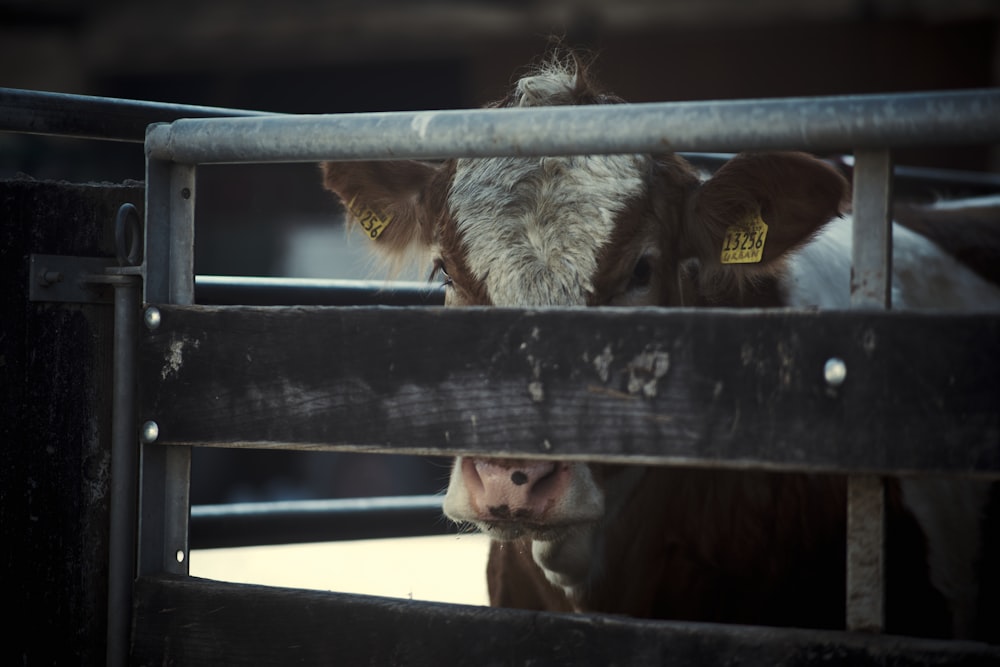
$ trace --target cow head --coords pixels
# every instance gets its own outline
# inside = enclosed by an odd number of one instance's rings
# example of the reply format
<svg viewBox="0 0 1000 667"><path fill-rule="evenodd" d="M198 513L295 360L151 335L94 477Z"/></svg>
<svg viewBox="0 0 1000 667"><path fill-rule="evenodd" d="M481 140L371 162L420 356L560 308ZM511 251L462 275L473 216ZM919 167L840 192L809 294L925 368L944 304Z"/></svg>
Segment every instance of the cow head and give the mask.
<svg viewBox="0 0 1000 667"><path fill-rule="evenodd" d="M848 188L834 168L808 155L791 153L738 155L706 181L676 153L461 159L436 164L408 161L323 164L325 186L337 194L380 251L390 258L423 252L445 279L447 305L545 306L682 305L704 300L722 302L733 295L748 293L781 271L783 256L840 213ZM496 539L532 538L532 554L549 579L573 597L585 587L593 568L595 532L642 472L574 462L457 457L443 509L452 520L472 523ZM496 106L515 107L562 104L602 104L619 102L595 89L578 63L553 60L517 82L509 97ZM690 267L697 267L697 294L691 294Z"/></svg>

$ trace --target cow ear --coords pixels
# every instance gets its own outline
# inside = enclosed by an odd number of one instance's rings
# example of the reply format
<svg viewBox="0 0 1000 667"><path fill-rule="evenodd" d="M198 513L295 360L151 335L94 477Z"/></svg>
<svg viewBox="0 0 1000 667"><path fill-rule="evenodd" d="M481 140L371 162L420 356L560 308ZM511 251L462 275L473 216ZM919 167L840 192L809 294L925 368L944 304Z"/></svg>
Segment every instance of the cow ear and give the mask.
<svg viewBox="0 0 1000 667"><path fill-rule="evenodd" d="M431 248L434 242L434 227L437 211L434 204L442 198L435 195L440 188L443 197L444 185L435 188L435 182L442 172L441 166L415 161L399 160L393 161L350 162L326 162L321 164L324 186L338 196L347 211L350 223L356 225L362 233L374 241L376 249L390 259L398 260L412 252L421 253Z"/></svg>
<svg viewBox="0 0 1000 667"><path fill-rule="evenodd" d="M844 212L849 200L849 184L834 167L812 156L801 153L744 153L731 159L693 193L690 199L683 233L682 250L684 257L698 259L705 270L738 284L774 272L776 262L794 248L806 242L827 223Z"/></svg>

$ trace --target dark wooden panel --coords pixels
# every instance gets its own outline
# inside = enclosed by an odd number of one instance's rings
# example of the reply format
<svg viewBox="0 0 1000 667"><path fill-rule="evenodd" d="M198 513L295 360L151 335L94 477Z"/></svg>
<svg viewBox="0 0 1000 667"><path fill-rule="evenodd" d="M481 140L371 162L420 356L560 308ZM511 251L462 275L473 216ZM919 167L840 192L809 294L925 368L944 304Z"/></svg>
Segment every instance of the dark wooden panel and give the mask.
<svg viewBox="0 0 1000 667"><path fill-rule="evenodd" d="M159 423L161 443L308 448L332 446L416 453L442 453L450 450L567 457L605 455L617 459L840 470L1000 471L1000 317L846 312L627 310L595 309L532 311L511 309L162 307L162 325L141 339L141 419ZM834 355L846 361L847 381L833 389L823 379L824 362Z"/></svg>
<svg viewBox="0 0 1000 667"><path fill-rule="evenodd" d="M104 266L116 265L113 222L119 206L127 201L142 207L144 193L140 186L58 183L23 179L0 182L0 446L0 544L4 545L0 562L5 602L13 610L0 653L0 664L44 664L105 665L106 653L109 525L108 521L112 379L113 310L109 304L36 302L29 300L30 284L39 278L29 270L31 254L106 258Z"/></svg>
<svg viewBox="0 0 1000 667"><path fill-rule="evenodd" d="M624 617L530 612L212 582L200 579L163 577L138 580L132 663L138 665L313 665L492 665L691 665L720 664L763 667L821 664L828 667L879 665L1000 665L1000 648L971 643L935 641L821 631L630 620Z"/></svg>

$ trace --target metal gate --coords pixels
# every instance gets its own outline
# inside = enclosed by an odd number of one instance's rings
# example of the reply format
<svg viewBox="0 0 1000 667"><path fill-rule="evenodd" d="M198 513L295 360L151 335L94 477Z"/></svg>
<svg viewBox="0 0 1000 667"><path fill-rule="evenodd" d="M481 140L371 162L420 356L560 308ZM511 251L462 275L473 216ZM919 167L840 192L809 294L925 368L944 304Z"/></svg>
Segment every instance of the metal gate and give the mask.
<svg viewBox="0 0 1000 667"><path fill-rule="evenodd" d="M223 584L187 578L190 450L197 446L359 450L405 453L572 457L606 461L835 472L849 475L848 628L878 631L883 619L881 474L1000 475L999 316L887 313L890 274L890 149L920 145L1000 142L1000 90L952 93L612 106L182 120L148 129L146 211L142 255L126 256L116 294L115 470L129 470L139 453L140 477L116 474L112 541L110 662L161 663L266 663L425 664L429 662L580 664L738 663L947 664L964 661L1000 662L1000 649L973 644L892 638L873 634L730 627L461 607ZM200 164L763 149L854 152L854 253L851 312L616 311L385 309L209 307L194 305L195 172ZM631 411L609 397L580 414L585 362L610 342L627 351L652 343L683 351L672 364L670 378L686 391L665 391ZM752 379L716 358L748 340L765 363L776 363L777 341L796 373L790 385L769 377ZM769 410L745 413L723 433L713 426L731 414L750 382L769 401ZM529 353L545 372L546 402L540 407L523 390L533 378L523 355ZM936 410L927 410L926 387L945 387ZM490 377L491 398L468 388ZM383 380L389 363L406 390ZM483 347L505 351L502 360L481 358ZM846 369L850 381L840 384L834 370ZM138 497L139 517L126 514ZM889 343L867 349L872 338Z"/></svg>

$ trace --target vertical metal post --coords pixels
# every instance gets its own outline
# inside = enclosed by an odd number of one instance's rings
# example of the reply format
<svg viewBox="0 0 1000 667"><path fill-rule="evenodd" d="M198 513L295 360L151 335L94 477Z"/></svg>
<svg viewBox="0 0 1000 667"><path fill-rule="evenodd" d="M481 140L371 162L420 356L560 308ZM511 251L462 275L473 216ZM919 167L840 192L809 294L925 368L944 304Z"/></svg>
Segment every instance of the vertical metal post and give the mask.
<svg viewBox="0 0 1000 667"><path fill-rule="evenodd" d="M145 302L150 303L192 304L194 295L193 254L194 233L195 166L147 158L146 185L146 211ZM187 574L189 569L188 526L190 507L190 448L157 445L152 431L143 428L140 467L140 494L138 574L163 573ZM143 420L155 420L156 415L142 415Z"/></svg>
<svg viewBox="0 0 1000 667"><path fill-rule="evenodd" d="M128 664L132 600L132 586L135 574L136 495L137 456L135 406L135 349L138 331L138 316L140 305L140 284L137 276L119 276L120 280L115 282L114 313L114 348L112 438L111 451L108 608L107 651L107 664L116 667Z"/></svg>
<svg viewBox="0 0 1000 667"><path fill-rule="evenodd" d="M853 308L887 309L891 307L892 242L891 235L891 203L892 167L891 156L888 150L860 150L855 153L853 185L853 238L851 288L851 304Z"/></svg>
<svg viewBox="0 0 1000 667"><path fill-rule="evenodd" d="M144 301L150 303L191 304L194 298L193 255L194 235L195 165L179 164L148 158L146 170L146 207Z"/></svg>
<svg viewBox="0 0 1000 667"><path fill-rule="evenodd" d="M858 474L848 477L847 512L847 611L846 628L851 631L882 632L885 622L884 551L884 482L879 476Z"/></svg>
<svg viewBox="0 0 1000 667"><path fill-rule="evenodd" d="M891 188L892 168L890 151L884 149L856 151L853 184L853 242L851 283L851 305L855 308L888 309L891 305L892 250L891 235ZM883 480L879 476L858 474L848 477L847 538L847 629L857 631L881 632L885 623L884 556L885 552L885 496Z"/></svg>

